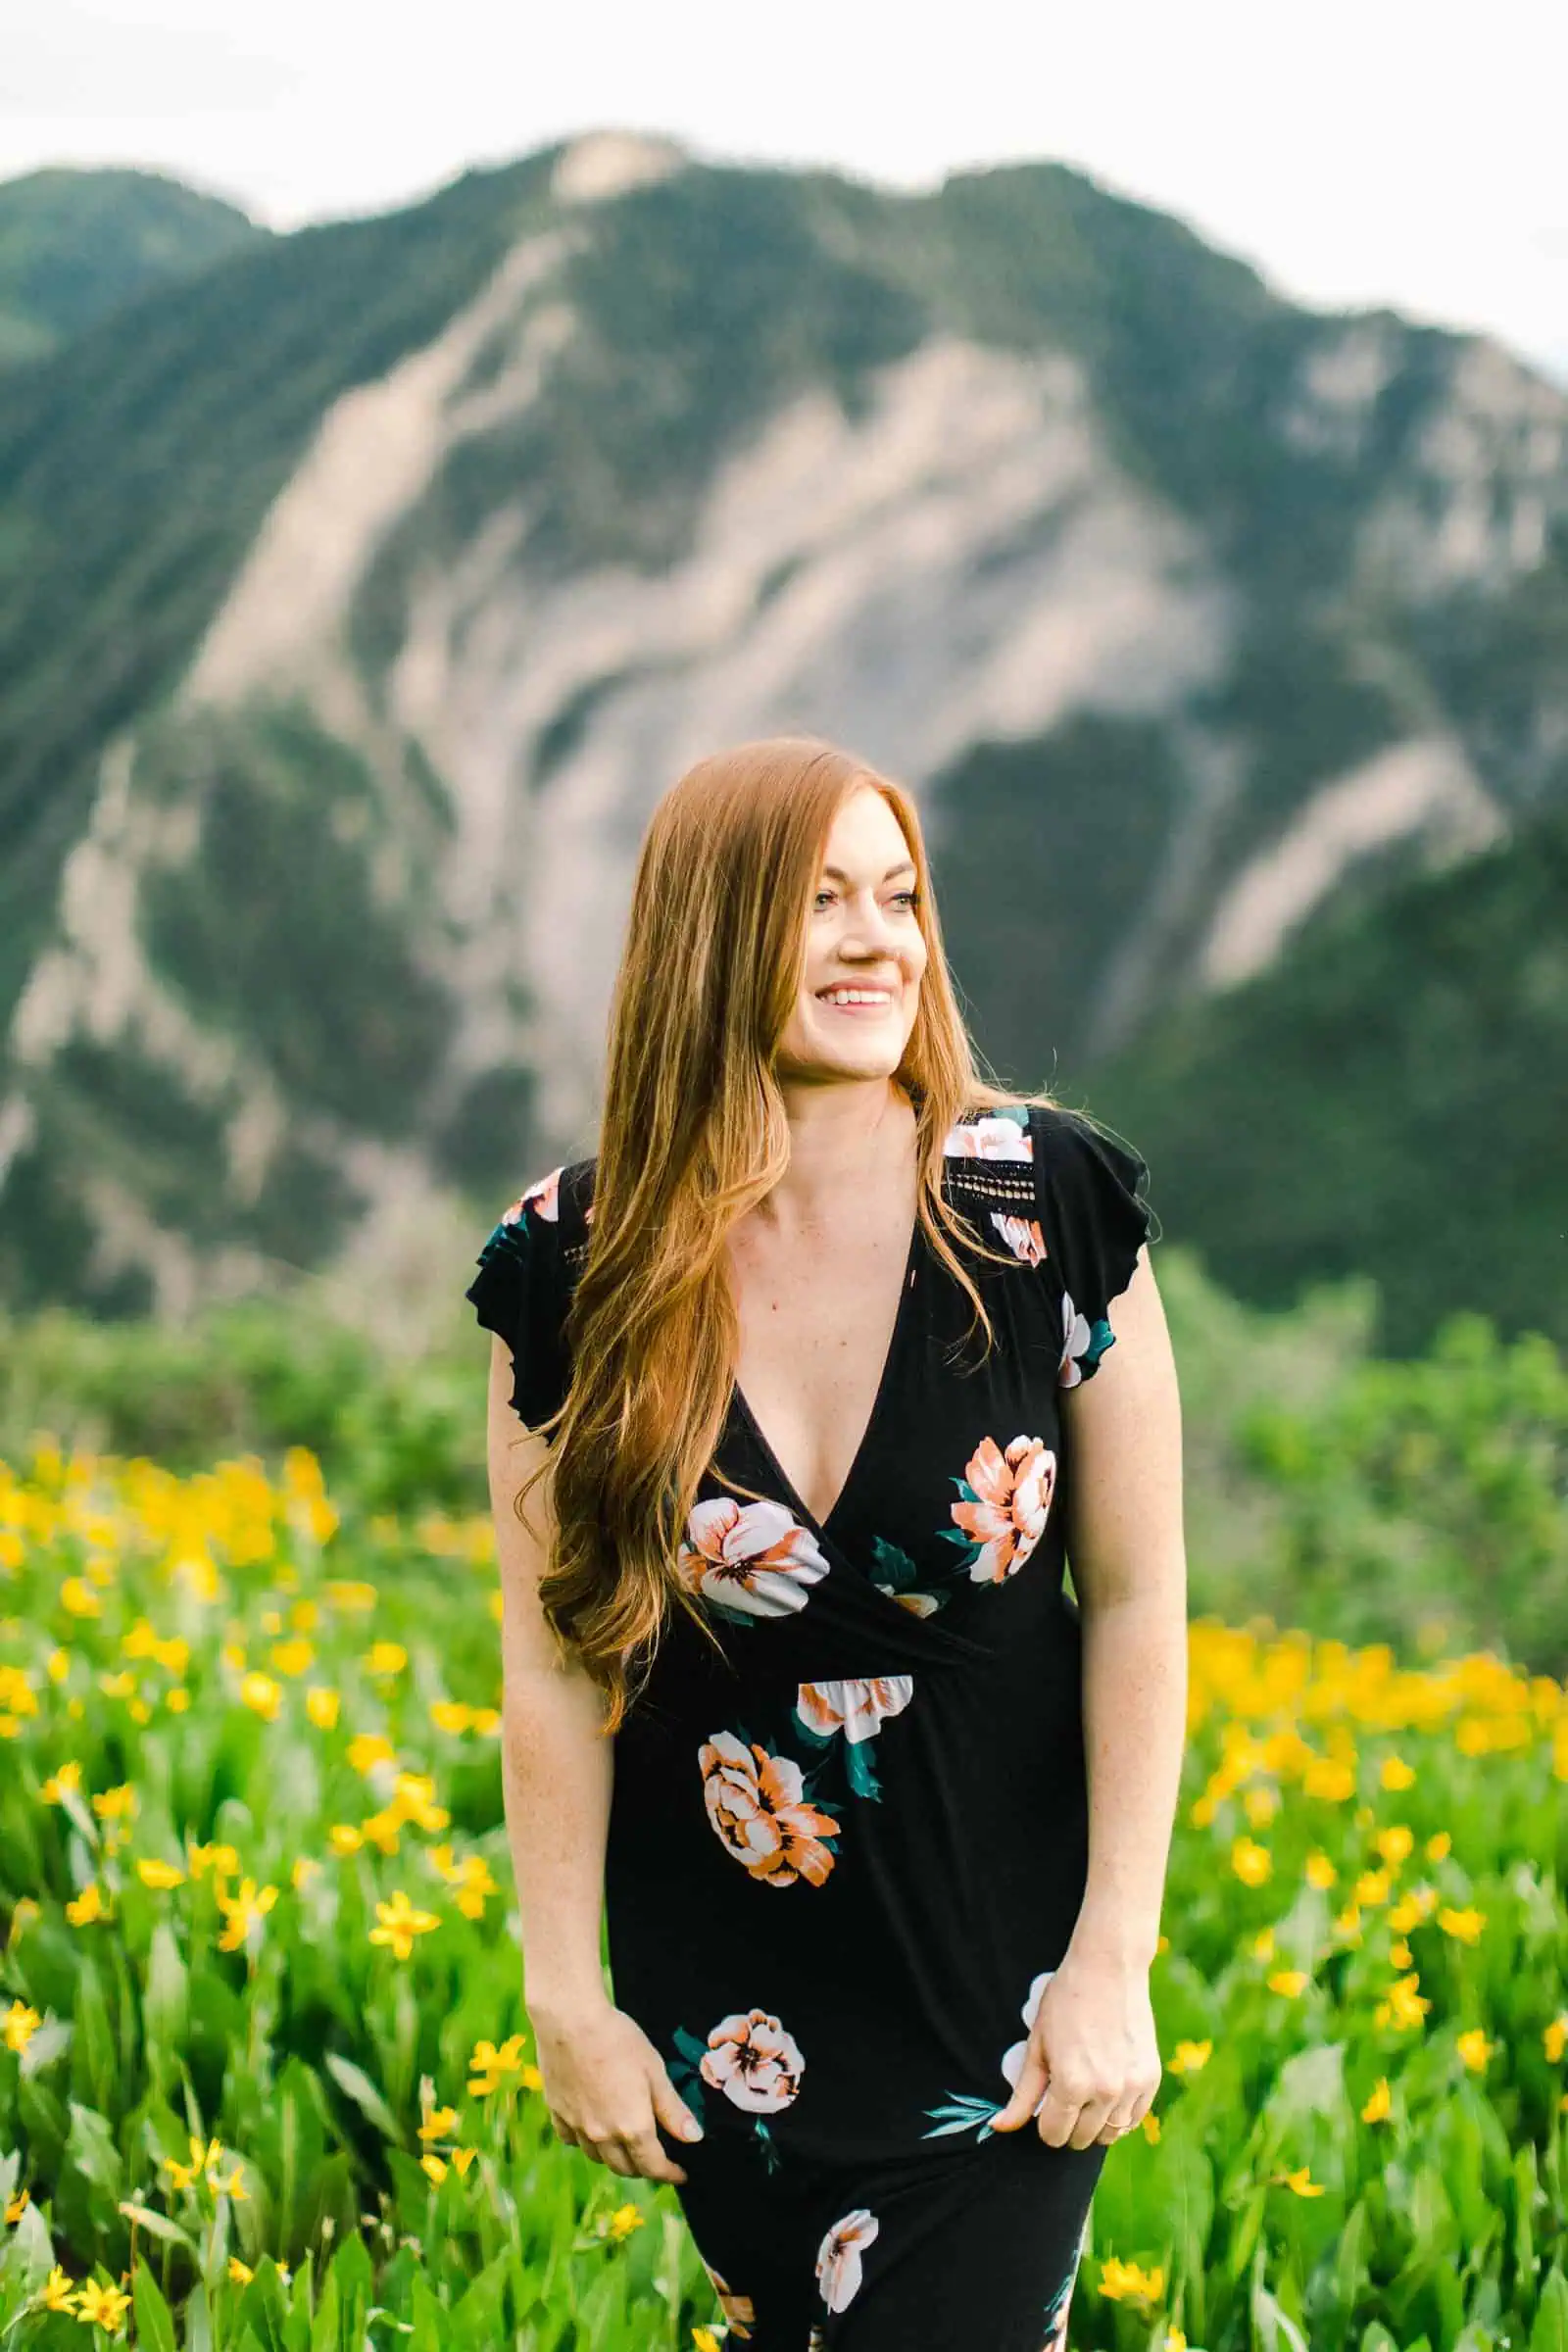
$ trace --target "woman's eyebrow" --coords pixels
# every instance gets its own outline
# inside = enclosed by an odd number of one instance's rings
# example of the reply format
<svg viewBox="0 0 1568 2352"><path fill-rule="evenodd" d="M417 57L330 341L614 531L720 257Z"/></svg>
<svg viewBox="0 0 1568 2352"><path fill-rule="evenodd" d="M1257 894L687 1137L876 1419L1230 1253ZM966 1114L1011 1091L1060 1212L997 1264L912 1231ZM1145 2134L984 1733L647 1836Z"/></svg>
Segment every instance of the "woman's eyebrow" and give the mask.
<svg viewBox="0 0 1568 2352"><path fill-rule="evenodd" d="M901 873L916 871L912 860L904 860L887 871L882 878L885 883ZM843 881L851 879L843 870L833 865L824 865L822 872L827 878Z"/></svg>

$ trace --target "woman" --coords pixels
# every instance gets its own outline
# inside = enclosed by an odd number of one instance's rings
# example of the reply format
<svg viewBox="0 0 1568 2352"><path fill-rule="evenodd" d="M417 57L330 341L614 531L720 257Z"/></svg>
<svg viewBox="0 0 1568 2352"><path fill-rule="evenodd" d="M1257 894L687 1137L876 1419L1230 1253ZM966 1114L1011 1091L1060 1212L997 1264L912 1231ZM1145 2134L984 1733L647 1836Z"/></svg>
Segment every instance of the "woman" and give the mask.
<svg viewBox="0 0 1568 2352"><path fill-rule="evenodd" d="M1036 2352L1062 2345L1090 2199L1107 2146L1142 2120L1160 2079L1149 1988L1184 1732L1186 1637L1178 1396L1164 1318L1147 1254L1143 1161L1045 1096L1014 1098L979 1080L946 967L915 806L903 790L829 744L790 737L703 760L660 803L643 843L612 1014L600 1152L536 1182L489 1236L467 1296L493 1334L489 1455L503 1575L507 1808L521 1908L526 1994L554 2128L614 2172L672 2181L735 2340L768 2352ZM601 1973L601 1895L606 1896L612 2001ZM1083 1618L1061 1593L1068 1548Z"/></svg>

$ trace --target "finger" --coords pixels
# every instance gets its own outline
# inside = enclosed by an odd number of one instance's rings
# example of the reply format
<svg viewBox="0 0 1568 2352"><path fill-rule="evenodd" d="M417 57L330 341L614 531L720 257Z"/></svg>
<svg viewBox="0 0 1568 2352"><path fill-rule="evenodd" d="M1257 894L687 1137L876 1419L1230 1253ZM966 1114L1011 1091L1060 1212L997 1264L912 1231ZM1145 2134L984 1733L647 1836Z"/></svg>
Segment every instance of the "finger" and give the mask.
<svg viewBox="0 0 1568 2352"><path fill-rule="evenodd" d="M1015 2129L1027 2121L1034 2112L1049 2079L1045 2062L1031 2050L1026 2055L1011 2096L1004 2107L991 2120L991 2129L1004 2131Z"/></svg>
<svg viewBox="0 0 1568 2352"><path fill-rule="evenodd" d="M697 2118L682 2100L665 2075L661 2070L650 2078L650 2091L657 2120L673 2137L699 2141L703 2136L703 2129Z"/></svg>
<svg viewBox="0 0 1568 2352"><path fill-rule="evenodd" d="M1094 2144L1114 2112L1114 2102L1107 2096L1081 2100L1068 2144L1076 2150L1082 2150Z"/></svg>
<svg viewBox="0 0 1568 2352"><path fill-rule="evenodd" d="M635 2173L650 2180L683 2183L687 2178L685 2171L666 2154L655 2132L651 2130L644 2134L626 2136L620 2142Z"/></svg>
<svg viewBox="0 0 1568 2352"><path fill-rule="evenodd" d="M1039 2135L1046 2143L1058 2148L1066 2147L1072 2139L1082 2110L1080 2101L1068 2097L1059 2090L1054 2090L1049 2083L1036 2120Z"/></svg>
<svg viewBox="0 0 1568 2352"><path fill-rule="evenodd" d="M627 2153L624 2141L617 2136L608 2136L595 2144L594 2152L596 2160L602 2163L612 2172L624 2177L631 2177L635 2169Z"/></svg>
<svg viewBox="0 0 1568 2352"><path fill-rule="evenodd" d="M553 2130L560 2140L565 2145L576 2146L580 2144L577 2134L572 2127L553 2111L549 2111L549 2119Z"/></svg>

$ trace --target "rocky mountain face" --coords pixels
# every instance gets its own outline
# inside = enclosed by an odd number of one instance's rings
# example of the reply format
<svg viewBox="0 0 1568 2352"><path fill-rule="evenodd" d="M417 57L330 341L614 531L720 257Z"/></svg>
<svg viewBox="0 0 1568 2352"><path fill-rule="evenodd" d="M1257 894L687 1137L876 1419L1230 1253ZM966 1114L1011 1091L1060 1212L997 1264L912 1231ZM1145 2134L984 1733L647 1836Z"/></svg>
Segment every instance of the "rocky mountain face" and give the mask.
<svg viewBox="0 0 1568 2352"><path fill-rule="evenodd" d="M1520 854L1568 802L1568 397L1493 344L1372 315L1308 315L1170 220L1054 165L956 175L932 196L894 195L832 176L702 165L669 142L602 134L464 179L408 212L272 238L141 299L0 381L0 1294L174 1312L299 1265L381 1265L591 1141L608 998L637 842L653 802L692 760L726 742L791 729L829 734L912 785L926 812L949 949L982 1047L1004 1078L1056 1085L1115 1116L1093 1078L1181 1034L1193 1088L1214 1009L1268 986L1290 1024L1294 959L1334 916L1370 922L1391 894L1440 887L1470 860ZM1201 1244L1201 1143L1186 1138L1182 1199Z"/></svg>

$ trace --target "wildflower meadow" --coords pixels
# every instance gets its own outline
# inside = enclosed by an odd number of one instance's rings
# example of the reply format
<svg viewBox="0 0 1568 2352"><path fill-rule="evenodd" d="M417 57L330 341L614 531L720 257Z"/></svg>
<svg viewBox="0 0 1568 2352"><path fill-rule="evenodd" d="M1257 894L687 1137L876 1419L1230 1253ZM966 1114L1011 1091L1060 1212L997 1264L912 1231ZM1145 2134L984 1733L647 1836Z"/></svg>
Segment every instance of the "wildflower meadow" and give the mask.
<svg viewBox="0 0 1568 2352"><path fill-rule="evenodd" d="M748 2340L748 2310L706 2275L669 2187L611 2174L554 2139L531 2054L501 1795L497 1581L489 1518L452 1511L403 1517L331 1493L311 1450L229 1459L193 1474L39 1442L0 1477L0 2349L124 2344L235 2352L710 2352ZM1071 2312L1073 2344L1169 2352L1358 2346L1366 2352L1568 2352L1568 1711L1561 1683L1485 1653L1447 1654L1437 1623L1422 1628L1423 1658L1201 1619L1192 1624L1189 1751L1153 1986L1165 2076L1146 2125L1107 2152Z"/></svg>

